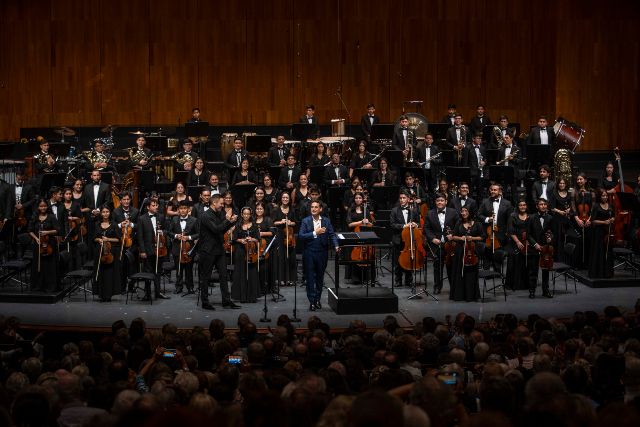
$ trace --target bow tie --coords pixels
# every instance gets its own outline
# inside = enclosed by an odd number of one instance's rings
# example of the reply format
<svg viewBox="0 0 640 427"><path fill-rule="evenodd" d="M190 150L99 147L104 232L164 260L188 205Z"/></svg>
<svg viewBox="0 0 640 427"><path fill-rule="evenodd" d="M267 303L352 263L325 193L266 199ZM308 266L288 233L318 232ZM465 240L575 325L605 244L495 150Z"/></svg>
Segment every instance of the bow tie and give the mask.
<svg viewBox="0 0 640 427"><path fill-rule="evenodd" d="M97 186L101 185L100 184L99 182L97 183L93 182L95 183L92 185Z"/></svg>
<svg viewBox="0 0 640 427"><path fill-rule="evenodd" d="M21 188L22 186L22 184L16 184L16 188Z"/></svg>
<svg viewBox="0 0 640 427"><path fill-rule="evenodd" d="M149 214L150 219L151 218L155 218L157 216L154 214Z"/></svg>
<svg viewBox="0 0 640 427"><path fill-rule="evenodd" d="M541 181L541 183L546 185L548 182L546 179L545 181Z"/></svg>
<svg viewBox="0 0 640 427"><path fill-rule="evenodd" d="M180 221L186 221L187 219L187 217L182 218L184 217L180 217Z"/></svg>
<svg viewBox="0 0 640 427"><path fill-rule="evenodd" d="M405 207L400 208L403 210L401 211L408 211L408 209L409 208Z"/></svg>
<svg viewBox="0 0 640 427"><path fill-rule="evenodd" d="M496 203L494 202L498 202L499 204L500 198L493 198L492 201L492 202Z"/></svg>
<svg viewBox="0 0 640 427"><path fill-rule="evenodd" d="M460 197L461 202L462 201L466 201L468 199L465 197Z"/></svg>
<svg viewBox="0 0 640 427"><path fill-rule="evenodd" d="M445 214L445 210L438 210L438 214Z"/></svg>
<svg viewBox="0 0 640 427"><path fill-rule="evenodd" d="M541 127L540 132L546 132L546 128L542 128Z"/></svg>

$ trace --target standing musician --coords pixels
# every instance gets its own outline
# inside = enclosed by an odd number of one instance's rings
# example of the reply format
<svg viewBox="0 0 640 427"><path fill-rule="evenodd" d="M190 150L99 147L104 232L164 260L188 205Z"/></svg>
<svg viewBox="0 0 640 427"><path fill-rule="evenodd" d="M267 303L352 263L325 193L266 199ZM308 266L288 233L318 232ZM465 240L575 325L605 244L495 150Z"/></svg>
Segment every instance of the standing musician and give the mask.
<svg viewBox="0 0 640 427"><path fill-rule="evenodd" d="M306 123L315 125L313 130L310 135L310 139L316 139L319 135L319 124L318 119L315 115L315 107L313 104L305 105L306 114L300 118L299 123Z"/></svg>
<svg viewBox="0 0 640 427"><path fill-rule="evenodd" d="M156 299L170 299L160 292L160 272L159 268L160 262L158 255L161 249L160 245L163 239L166 246L166 240L164 234L164 227L165 217L159 213L159 201L155 198L151 198L148 207L148 211L139 217L137 228L137 234L140 259L144 262L144 272L155 274L154 289ZM143 299L147 301L151 299L151 291L150 286L147 281L145 291L145 295Z"/></svg>
<svg viewBox="0 0 640 427"><path fill-rule="evenodd" d="M181 200L178 206L178 216L173 217L169 229L169 234L174 240L172 247L172 253L176 267L176 287L174 293L180 295L183 291L183 284L186 284L187 294L194 294L193 267L193 257L192 250L193 246L198 239L198 220L189 215L190 202L186 200Z"/></svg>
<svg viewBox="0 0 640 427"><path fill-rule="evenodd" d="M268 154L268 161L269 165L276 167L284 167L286 163L289 153L288 147L285 147L285 140L286 140L284 135L277 135L276 142L275 146L270 147Z"/></svg>
<svg viewBox="0 0 640 427"><path fill-rule="evenodd" d="M447 123L450 127L454 126L456 112L457 112L456 108L457 108L455 104L451 103L449 103L447 107L447 115L442 118L440 122L441 123Z"/></svg>
<svg viewBox="0 0 640 427"><path fill-rule="evenodd" d="M257 180L256 175L253 170L250 169L249 162L249 157L242 158L240 169L236 170L233 176L231 184L232 186L239 185L254 184Z"/></svg>
<svg viewBox="0 0 640 427"><path fill-rule="evenodd" d="M404 185L399 189L409 195L410 199L410 203L415 204L415 208L419 208L422 203L428 202L427 195L421 185L417 182L415 177L412 172L406 172L405 174Z"/></svg>
<svg viewBox="0 0 640 427"><path fill-rule="evenodd" d="M396 176L394 172L389 169L388 161L385 157L381 157L378 162L378 169L373 173L372 180L372 187L378 187L391 186L396 184Z"/></svg>
<svg viewBox="0 0 640 427"><path fill-rule="evenodd" d="M44 139L42 139L39 144L40 148L40 152L34 156L36 170L37 174L49 173L53 173L57 171L57 165L55 157L49 152L50 145L49 142Z"/></svg>
<svg viewBox="0 0 640 427"><path fill-rule="evenodd" d="M314 311L322 308L321 301L322 292L324 285L324 274L327 266L328 252L330 243L335 249L336 253L340 252L338 241L330 221L327 217L321 217L322 209L321 205L319 201L313 201L311 204L311 216L305 217L302 221L299 233L300 240L304 243L304 249L303 258L307 290L307 294L310 304L309 310Z"/></svg>
<svg viewBox="0 0 640 427"><path fill-rule="evenodd" d="M467 127L461 123L463 119L461 113L456 113L454 117L454 126L447 129L446 140L447 145L452 149L456 151L456 166L463 166L463 160L462 155L468 139L470 135Z"/></svg>
<svg viewBox="0 0 640 427"><path fill-rule="evenodd" d="M492 124L491 120L486 114L486 110L484 105L480 104L476 108L476 115L471 120L469 126L474 135L478 134L482 134L484 127Z"/></svg>
<svg viewBox="0 0 640 427"><path fill-rule="evenodd" d="M435 208L431 209L424 221L426 239L425 244L434 259L434 294L440 294L443 286L443 273L442 269L445 263L445 257L443 245L453 237L453 230L459 219L458 211L450 208L446 208L447 199L444 193L437 193L435 197ZM453 280L451 266L447 266L447 276L450 287Z"/></svg>
<svg viewBox="0 0 640 427"><path fill-rule="evenodd" d="M49 198L48 202L51 212L59 223L59 225L63 223L64 212L64 208L62 202L63 196L62 191L59 187L55 186L50 188L49 193ZM62 232L63 228L62 226L60 230Z"/></svg>
<svg viewBox="0 0 640 427"><path fill-rule="evenodd" d="M183 201L192 202L191 196L186 193L185 185L181 182L177 182L175 189L166 206L166 216L170 219L174 217L179 215L178 209L179 207L179 203Z"/></svg>
<svg viewBox="0 0 640 427"><path fill-rule="evenodd" d="M330 162L330 158L327 153L326 147L324 143L320 141L318 141L315 146L314 150L310 158L308 163L306 172L307 176L311 177L311 168L320 166L323 167L327 165ZM314 184L318 185L322 184L319 182L314 182Z"/></svg>
<svg viewBox="0 0 640 427"><path fill-rule="evenodd" d="M218 270L223 307L235 309L241 308L231 300L228 286L226 257L223 245L224 235L235 223L238 216L231 212L223 213L223 198L217 194L210 197L210 207L200 219L198 250L199 264L199 284L202 303L202 308L206 310L216 310L209 301L208 290L208 285L214 266Z"/></svg>
<svg viewBox="0 0 640 427"><path fill-rule="evenodd" d="M216 173L212 173L209 178L208 185L211 195L216 194L224 194L228 189L228 184L219 182L219 177ZM206 205L209 205L208 200Z"/></svg>
<svg viewBox="0 0 640 427"><path fill-rule="evenodd" d="M565 178L562 177L558 179L556 187L548 200L548 209L553 218L553 224L552 231L556 241L555 252L555 259L567 263L571 263L574 261L567 259L564 252L565 244L567 237L575 238L576 234L572 226L571 219L573 217L572 204L572 195L569 190L567 182Z"/></svg>
<svg viewBox="0 0 640 427"><path fill-rule="evenodd" d="M4 228L13 217L11 186L7 182L0 178L0 240L5 241L6 237L9 227Z"/></svg>
<svg viewBox="0 0 640 427"><path fill-rule="evenodd" d="M347 212L347 225L350 231L360 232L365 231L374 224L374 214L369 204L365 204L363 192L357 192L353 199L353 203L349 208ZM372 270L369 265L362 265L355 264L352 266L351 277L352 281L359 282L364 282L372 279L371 274ZM362 259L373 261L368 256L370 248L366 247L348 248L348 254L345 254L346 257L352 257L354 250L360 253ZM371 247L373 254L373 259L375 256L375 248ZM345 278L348 276L345 272Z"/></svg>
<svg viewBox="0 0 640 427"><path fill-rule="evenodd" d="M534 182L531 189L532 199L535 201L539 199L539 198L543 198L549 201L554 192L555 188L555 182L549 178L550 174L550 168L547 164L542 164L539 169L539 179Z"/></svg>
<svg viewBox="0 0 640 427"><path fill-rule="evenodd" d="M478 260L483 251L481 242L485 239L484 228L481 223L474 221L474 217L469 208L463 207L460 212L460 219L453 231L453 236L452 240L457 242L455 250L455 256L452 263L450 284L451 288L450 299L456 301L476 302L480 297L478 272L480 264Z"/></svg>
<svg viewBox="0 0 640 427"><path fill-rule="evenodd" d="M290 203L290 196L288 192L284 191L280 197L280 205L275 208L271 213L273 224L278 228L276 237L278 245L278 279L282 286L288 285L295 286L297 279L295 242L295 234L296 218L295 211Z"/></svg>
<svg viewBox="0 0 640 427"><path fill-rule="evenodd" d="M301 174L299 178L299 182L291 193L291 204L297 209L302 201L309 198L309 191L308 178L306 174ZM263 200L264 198L264 190L262 190L263 194Z"/></svg>
<svg viewBox="0 0 640 427"><path fill-rule="evenodd" d="M5 218L13 218L14 231L9 234L9 241L16 244L15 248L18 256L21 257L24 250L16 238L19 234L26 232L28 224L33 215L33 211L36 201L36 189L32 184L26 181L26 175L24 170L17 170L15 183L10 186L10 205L8 206L9 212L2 215Z"/></svg>
<svg viewBox="0 0 640 427"><path fill-rule="evenodd" d="M536 202L537 212L532 215L529 223L528 236L529 244L532 249L533 255L531 259L534 265L530 271L529 280L529 298L534 299L537 285L538 271L538 267L540 263L540 257L544 255L546 245L554 246L551 224L552 226L552 217L547 212L548 205L547 200L540 198ZM545 268L540 268L542 272L542 286L543 296L547 298L552 298L549 288L549 270ZM550 257L553 258L553 253Z"/></svg>
<svg viewBox="0 0 640 427"><path fill-rule="evenodd" d="M314 185L311 185L309 191L309 198L304 198L297 208L297 214L298 218L304 218L311 215L311 202L315 201L319 201L321 205L322 212L328 212L328 205L321 200L321 192L318 186Z"/></svg>
<svg viewBox="0 0 640 427"><path fill-rule="evenodd" d="M608 201L610 200L609 193L603 188L596 190L596 201L591 212L591 222L593 226L591 246L588 273L589 278L609 278L613 276L613 270L614 260L613 249L615 237L612 235L614 232L615 214L612 204Z"/></svg>
<svg viewBox="0 0 640 427"><path fill-rule="evenodd" d="M371 142L371 136L372 126L381 122L379 116L375 115L375 104L371 103L367 105L367 114L363 115L360 122L361 129L364 137L367 142Z"/></svg>
<svg viewBox="0 0 640 427"><path fill-rule="evenodd" d="M509 216L507 233L510 238L509 244L507 246L508 257L507 266L507 272L505 280L505 286L512 290L522 290L529 289L529 277L535 273L537 276L538 266L532 258L535 254L535 250L529 244L528 236L530 219L531 218L527 211L528 207L526 200L520 199L517 205L517 211Z"/></svg>
<svg viewBox="0 0 640 427"><path fill-rule="evenodd" d="M409 129L409 120L407 116L403 115L400 116L399 125L400 125L394 132L392 140L392 144L395 149L402 151L405 159L409 159L410 152L416 145L416 137L415 132Z"/></svg>
<svg viewBox="0 0 640 427"><path fill-rule="evenodd" d="M589 265L589 260L591 236L590 232L592 224L591 220L594 201L596 201L595 194L592 190L587 188L587 178L585 172L579 172L576 177L576 187L572 199L572 211L574 214L574 221L581 235L577 242L577 250L578 256L573 259L577 261L578 265L584 268Z"/></svg>
<svg viewBox="0 0 640 427"><path fill-rule="evenodd" d="M105 149L104 145L102 141L98 139L94 141L94 149L87 152L83 152L83 155L87 162L86 169L93 170L107 171L112 169L109 165L109 156L105 153Z"/></svg>
<svg viewBox="0 0 640 427"><path fill-rule="evenodd" d="M504 138L507 133L511 134L512 136L516 134L516 129L512 127L509 127L509 118L505 115L501 115L499 118L498 126L494 126L494 130L491 134L490 140L488 144L488 148L493 149L501 148L501 147L504 142Z"/></svg>
<svg viewBox="0 0 640 427"><path fill-rule="evenodd" d="M199 158L198 154L193 150L193 142L189 139L183 139L183 151L175 154L171 157L176 163L176 170L183 171L188 171L193 168L193 164L197 158Z"/></svg>
<svg viewBox="0 0 640 427"><path fill-rule="evenodd" d="M193 169L189 171L187 182L187 186L203 186L208 184L211 176L211 174L208 169L206 169L204 161L201 157L195 160Z"/></svg>
<svg viewBox="0 0 640 427"><path fill-rule="evenodd" d="M371 162L375 156L367 151L367 144L365 140L361 140L358 145L358 150L356 154L352 157L349 170L349 177L352 178L354 169L370 169L373 167Z"/></svg>
<svg viewBox="0 0 640 427"><path fill-rule="evenodd" d="M120 232L123 237L122 242L123 247L121 247L120 252L117 256L122 261L122 283L126 283L126 279L130 272L135 271L136 265L128 265L128 258L123 255L127 250L135 252L137 245L136 227L139 217L139 210L132 206L132 198L131 194L127 192L122 192L120 198L120 206L114 209L112 214L113 220L119 228Z"/></svg>
<svg viewBox="0 0 640 427"><path fill-rule="evenodd" d="M58 289L59 280L58 267L58 246L55 238L60 234L60 225L49 209L48 202L43 199L39 199L36 205L37 209L29 224L29 234L33 241L33 260L31 264L31 289L43 292L52 292Z"/></svg>
<svg viewBox="0 0 640 427"><path fill-rule="evenodd" d="M198 107L194 107L192 110L192 117L186 122L189 123L197 123L201 121L200 115L201 113L199 108Z"/></svg>
<svg viewBox="0 0 640 427"><path fill-rule="evenodd" d="M516 192L516 182L521 179L520 172L518 166L521 162L521 154L520 148L515 145L513 141L513 133L507 132L504 137L504 144L500 150L498 164L505 166L509 166L513 168L514 181L511 186L511 195L514 196Z"/></svg>
<svg viewBox="0 0 640 427"><path fill-rule="evenodd" d="M490 197L483 200L478 210L478 220L488 227L490 226L491 230L487 229L487 236L491 243L487 245L486 249L492 252L499 248L503 247L508 243L507 230L508 219L513 210L511 203L502 196L502 188L500 184L493 183L489 188ZM494 265L496 271L500 271L500 266Z"/></svg>
<svg viewBox="0 0 640 427"><path fill-rule="evenodd" d="M287 166L281 169L279 178L278 183L279 188L283 190L292 191L299 180L301 173L302 173L300 167L296 163L296 157L292 154L287 155Z"/></svg>
<svg viewBox="0 0 640 427"><path fill-rule="evenodd" d="M469 188L469 184L465 182L460 182L458 189L458 195L450 198L448 203L448 207L455 209L459 213L462 208L465 207L470 211L471 215L475 217L478 207L476 200L469 196L470 189Z"/></svg>
<svg viewBox="0 0 640 427"><path fill-rule="evenodd" d="M150 160L152 156L152 153L150 149L145 147L146 143L146 140L144 136L139 136L136 140L136 147L131 148L127 149L129 157L129 161L132 168L136 169L145 170L150 170L151 168Z"/></svg>
<svg viewBox="0 0 640 427"><path fill-rule="evenodd" d="M258 252L258 245L260 241L260 231L257 225L252 220L253 211L248 207L241 208L241 219L235 227L233 233L232 239L234 247L234 271L231 292L232 299L238 300L242 303L255 303L259 294L259 287L257 269L259 255ZM255 261L251 260L253 254Z"/></svg>
<svg viewBox="0 0 640 427"><path fill-rule="evenodd" d="M389 219L391 228L393 229L392 243L394 248L393 265L395 279L395 286L400 288L403 284L403 277L405 286L411 286L413 281L412 272L404 270L400 265L398 260L402 247L401 233L404 228L411 227L418 227L420 222L420 218L418 210L411 207L410 203L410 194L401 190L399 196L399 204L391 210ZM421 242L416 243L421 245Z"/></svg>
<svg viewBox="0 0 640 427"><path fill-rule="evenodd" d="M87 215L89 219L87 224L89 241L93 241L95 237L95 231L96 221L98 221L100 212L99 207L110 201L110 190L109 185L101 181L101 172L97 170L93 170L91 173L91 181L85 185L83 192L82 205L81 211ZM92 249L90 245L90 255L92 255Z"/></svg>
<svg viewBox="0 0 640 427"><path fill-rule="evenodd" d="M62 208L62 221L60 221L60 230L64 237L63 242L71 256L70 263L70 270L77 270L81 269L83 263L82 256L78 248L78 244L84 240L85 236L82 235L82 225L81 227L82 217L81 208L80 204L73 199L72 188L65 188L63 191L63 200L59 207Z"/></svg>
<svg viewBox="0 0 640 427"><path fill-rule="evenodd" d="M326 166L324 174L324 183L328 193L330 188L350 186L350 179L348 175L348 168L340 163L340 155L335 152L332 156L330 165ZM340 202L330 197L328 201L331 205L331 219L335 224L343 223L345 217L343 207ZM341 190L333 190L337 192Z"/></svg>
<svg viewBox="0 0 640 427"><path fill-rule="evenodd" d="M111 302L112 295L117 295L121 293L121 281L122 277L121 268L121 263L119 258L121 239L120 228L112 221L110 208L106 205L100 207L100 218L96 228L96 234L94 240L95 245L94 249L95 257L94 265L96 266L95 277L97 287L100 297L99 302Z"/></svg>
<svg viewBox="0 0 640 427"><path fill-rule="evenodd" d="M540 116L537 122L537 126L533 127L530 132L526 139L525 148L528 148L529 145L549 145L553 147L555 144L555 133L552 129L548 127L548 121L546 116Z"/></svg>
<svg viewBox="0 0 640 427"><path fill-rule="evenodd" d="M254 222L259 230L260 238L262 239L260 251L262 255L274 234L272 229L273 225L270 217L267 213L268 206L265 202L257 201L254 206L255 217ZM275 261L278 256L271 256L271 249L275 249L273 245L266 256L268 259L260 260L259 271L259 283L263 285L262 292L274 292L275 268Z"/></svg>
<svg viewBox="0 0 640 427"><path fill-rule="evenodd" d="M484 190L486 175L486 169L485 171L487 155L485 147L481 145L482 139L482 134L475 133L473 137L472 143L465 147L463 153L463 165L470 168L471 183L473 188L474 193L478 198L482 197Z"/></svg>
<svg viewBox="0 0 640 427"><path fill-rule="evenodd" d="M418 144L416 155L417 160L424 171L424 179L425 189L427 192L435 190L437 183L437 177L439 166L442 164L441 151L437 146L433 145L434 139L432 133L426 133L424 143Z"/></svg>
<svg viewBox="0 0 640 427"><path fill-rule="evenodd" d="M210 206L211 190L206 187L201 189L199 198L200 200L192 206L191 211L191 216L197 219L201 218L206 211L209 210Z"/></svg>
<svg viewBox="0 0 640 427"><path fill-rule="evenodd" d="M227 165L233 168L240 168L241 166L242 160L248 157L248 153L243 147L243 142L241 137L235 137L233 144L234 150L227 156L226 161Z"/></svg>

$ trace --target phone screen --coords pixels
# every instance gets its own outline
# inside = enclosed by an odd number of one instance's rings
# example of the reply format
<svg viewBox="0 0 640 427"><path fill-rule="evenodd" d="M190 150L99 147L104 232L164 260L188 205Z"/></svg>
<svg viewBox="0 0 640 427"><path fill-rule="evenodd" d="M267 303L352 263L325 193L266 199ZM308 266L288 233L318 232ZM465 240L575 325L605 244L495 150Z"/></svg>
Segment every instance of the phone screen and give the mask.
<svg viewBox="0 0 640 427"><path fill-rule="evenodd" d="M238 365L242 363L242 356L239 356L231 355L229 356L228 357L228 361L230 364L234 364Z"/></svg>
<svg viewBox="0 0 640 427"><path fill-rule="evenodd" d="M176 354L176 350L174 349L165 349L163 353L163 357L170 358L175 358Z"/></svg>

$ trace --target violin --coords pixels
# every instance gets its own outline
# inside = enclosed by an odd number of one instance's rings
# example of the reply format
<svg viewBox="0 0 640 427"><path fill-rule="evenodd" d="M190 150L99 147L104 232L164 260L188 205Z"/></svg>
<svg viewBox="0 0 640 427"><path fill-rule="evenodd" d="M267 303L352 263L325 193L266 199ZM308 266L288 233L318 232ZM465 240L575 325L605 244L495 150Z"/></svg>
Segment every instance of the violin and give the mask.
<svg viewBox="0 0 640 427"><path fill-rule="evenodd" d="M615 212L614 233L614 241L617 246L626 246L627 241L626 237L631 223L631 215L629 211L623 209L620 199L617 195L617 193L632 193L632 188L624 183L620 152L619 148L617 146L614 151L618 167L619 181L615 188L615 192L610 197Z"/></svg>
<svg viewBox="0 0 640 427"><path fill-rule="evenodd" d="M285 247L288 248L295 248L296 244L296 240L293 226L285 226ZM288 217L284 219L288 222Z"/></svg>
<svg viewBox="0 0 640 427"><path fill-rule="evenodd" d="M474 266L478 265L478 257L476 251L476 244L473 240L465 239L464 246L464 258L463 262L465 267Z"/></svg>
<svg viewBox="0 0 640 427"><path fill-rule="evenodd" d="M223 246L226 253L231 253L232 251L232 236L235 226L232 226L224 235Z"/></svg>
<svg viewBox="0 0 640 427"><path fill-rule="evenodd" d="M491 248L494 253L496 249L502 248L499 239L496 238L496 234L500 230L497 224L497 214L494 212L491 213L493 220L491 224L487 226L486 231L487 237L485 243L487 248Z"/></svg>
<svg viewBox="0 0 640 427"><path fill-rule="evenodd" d="M265 238L261 238L260 242L259 249L258 253L259 257L263 257L265 261L266 260L269 258L270 253L267 253L265 256L265 252L267 245L267 241Z"/></svg>
<svg viewBox="0 0 640 427"><path fill-rule="evenodd" d="M39 252L40 256L48 256L52 254L53 252L53 246L50 244L49 239L49 235L42 235L42 233L39 237L40 242L39 247Z"/></svg>
<svg viewBox="0 0 640 427"><path fill-rule="evenodd" d="M542 269L552 269L554 261L553 259L554 255L554 248L551 244L552 239L552 235L550 231L546 231L545 236L546 244L542 246L540 253L539 267Z"/></svg>
<svg viewBox="0 0 640 427"><path fill-rule="evenodd" d="M128 248L130 248L133 244L132 231L133 233L133 228L130 224L126 226L125 226L123 230L123 239L122 243L123 247Z"/></svg>
<svg viewBox="0 0 640 427"><path fill-rule="evenodd" d="M351 260L356 261L367 262L373 260L375 257L375 247L371 246L359 246L354 248L351 253ZM369 223L357 225L354 229L356 233L361 231L363 227L369 228L373 226L374 216L373 218L373 213L370 213ZM366 203L363 207L363 217L366 218ZM366 264L355 264L361 267L369 265L365 263Z"/></svg>
<svg viewBox="0 0 640 427"><path fill-rule="evenodd" d="M452 240L448 240L444 245L445 254L444 263L448 267L452 265L453 259L455 255L455 250L458 243ZM451 234L451 230L448 226L445 230L445 236Z"/></svg>
<svg viewBox="0 0 640 427"><path fill-rule="evenodd" d="M426 258L426 252L422 244L423 239L422 230L414 226L410 226L403 229L401 235L402 241L404 245L400 253L398 260L399 264L404 270L415 271L422 269Z"/></svg>
<svg viewBox="0 0 640 427"><path fill-rule="evenodd" d="M584 222L588 221L589 220L591 215L590 210L591 208L589 204L584 202L584 198L586 190L582 189L584 190L581 190L581 201L576 207L578 215L577 215L580 220Z"/></svg>
<svg viewBox="0 0 640 427"><path fill-rule="evenodd" d="M80 236L79 230L80 224L80 220L75 220L69 219L69 234L70 236L69 240L74 242L78 240Z"/></svg>
<svg viewBox="0 0 640 427"><path fill-rule="evenodd" d="M156 257L158 258L167 256L167 252L166 239L165 234L160 232L161 230L158 223L157 230L159 231L155 233L154 237L156 245Z"/></svg>
<svg viewBox="0 0 640 427"><path fill-rule="evenodd" d="M25 227L27 225L27 221L24 208L19 208L21 209L15 209L14 215L15 225L16 227L21 228Z"/></svg>
<svg viewBox="0 0 640 427"><path fill-rule="evenodd" d="M248 263L252 264L257 263L260 255L258 249L258 242L256 239L252 239L252 241L245 242L245 255Z"/></svg>
<svg viewBox="0 0 640 427"><path fill-rule="evenodd" d="M112 250L112 246L111 242L103 241L102 246L102 251L100 259L100 263L103 264L108 265L113 263L114 259L114 257L111 251Z"/></svg>
<svg viewBox="0 0 640 427"><path fill-rule="evenodd" d="M181 241L180 246L180 264L186 264L192 262L193 259L191 255L192 243L189 241Z"/></svg>

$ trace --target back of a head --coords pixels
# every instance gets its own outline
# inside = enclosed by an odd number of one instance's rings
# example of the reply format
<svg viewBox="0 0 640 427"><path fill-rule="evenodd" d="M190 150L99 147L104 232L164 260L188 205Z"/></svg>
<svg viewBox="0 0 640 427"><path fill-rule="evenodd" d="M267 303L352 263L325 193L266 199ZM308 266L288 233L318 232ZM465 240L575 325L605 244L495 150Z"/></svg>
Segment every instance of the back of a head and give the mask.
<svg viewBox="0 0 640 427"><path fill-rule="evenodd" d="M358 395L354 401L351 409L350 426L355 427L400 427L404 426L403 406L402 402L397 398L381 390L371 390Z"/></svg>
<svg viewBox="0 0 640 427"><path fill-rule="evenodd" d="M542 372L533 376L527 383L525 389L525 403L530 408L534 407L547 401L566 394L566 388L561 378L556 374L549 372Z"/></svg>
<svg viewBox="0 0 640 427"><path fill-rule="evenodd" d="M404 427L430 427L431 425L428 415L420 408L416 406L412 405L405 405L403 409L404 419Z"/></svg>

